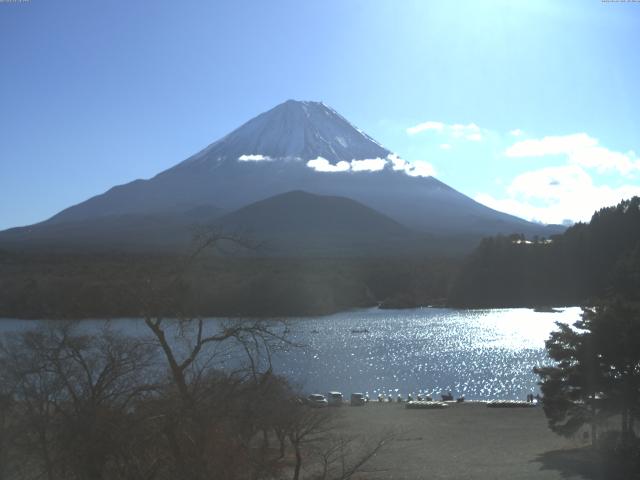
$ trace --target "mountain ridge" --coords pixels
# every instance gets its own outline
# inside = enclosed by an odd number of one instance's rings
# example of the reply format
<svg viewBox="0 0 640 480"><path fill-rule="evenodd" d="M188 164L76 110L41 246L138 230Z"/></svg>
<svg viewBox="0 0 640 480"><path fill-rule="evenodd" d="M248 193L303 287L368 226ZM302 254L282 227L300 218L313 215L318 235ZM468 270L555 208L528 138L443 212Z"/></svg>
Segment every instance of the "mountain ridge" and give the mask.
<svg viewBox="0 0 640 480"><path fill-rule="evenodd" d="M542 226L486 207L431 176L422 176L412 166L352 125L334 110L322 103L289 100L255 117L190 157L146 180L138 180L116 186L101 194L63 210L49 219L29 227L33 238L54 224L74 222L87 222L87 228L98 219L121 215L180 216L197 207L214 208L229 213L247 205L293 190L302 190L311 194L349 198L386 216L412 230L430 235L445 236L465 235L480 238L488 235L518 233L529 235L547 236L565 230L560 226ZM7 232L0 232L0 242L7 236Z"/></svg>
<svg viewBox="0 0 640 480"><path fill-rule="evenodd" d="M418 251L419 234L377 211L346 197L318 195L299 190L294 190L259 201L222 216L215 221L215 225L223 231L240 232L240 234L266 243L263 253L278 254L309 252L344 255L349 253L358 256L364 253L373 253L382 254L386 250L394 250L403 245Z"/></svg>

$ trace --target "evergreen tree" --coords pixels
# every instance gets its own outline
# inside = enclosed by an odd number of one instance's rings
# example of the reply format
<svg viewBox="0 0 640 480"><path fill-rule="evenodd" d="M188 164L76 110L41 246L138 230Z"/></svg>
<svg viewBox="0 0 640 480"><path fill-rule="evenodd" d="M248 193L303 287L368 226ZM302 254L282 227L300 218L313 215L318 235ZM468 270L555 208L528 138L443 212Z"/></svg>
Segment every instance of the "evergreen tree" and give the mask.
<svg viewBox="0 0 640 480"><path fill-rule="evenodd" d="M597 356L592 348L591 335L582 319L572 326L557 323L558 330L553 332L545 344L550 358L557 362L555 366L550 366L533 369L541 378L540 384L543 395L543 408L550 427L554 432L566 436L572 436L586 424L590 424L592 443L596 438L596 426L598 418L595 400L600 397L599 387L602 383L602 371L598 365Z"/></svg>
<svg viewBox="0 0 640 480"><path fill-rule="evenodd" d="M614 299L598 302L594 307L583 307L582 319L572 325L558 324L558 330L553 332L546 345L549 356L555 361L556 365L533 369L541 378L540 384L543 395L543 408L548 419L550 428L557 433L568 436L575 433L586 424L591 424L592 441L596 441L596 425L600 420L620 414L622 439L626 444L634 435L634 422L639 413L640 399L640 309L637 303Z"/></svg>

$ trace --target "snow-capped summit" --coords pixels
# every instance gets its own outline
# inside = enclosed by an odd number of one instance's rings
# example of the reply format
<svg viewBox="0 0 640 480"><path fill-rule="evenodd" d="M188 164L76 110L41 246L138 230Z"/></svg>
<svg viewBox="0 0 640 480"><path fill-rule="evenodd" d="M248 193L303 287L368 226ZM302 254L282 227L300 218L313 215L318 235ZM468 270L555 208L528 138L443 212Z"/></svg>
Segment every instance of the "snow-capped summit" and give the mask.
<svg viewBox="0 0 640 480"><path fill-rule="evenodd" d="M180 219L178 228L196 212L212 212L229 213L253 203L295 190L322 196L343 197L360 203L415 231L441 236L460 235L473 238L500 233L519 233L542 235L550 233L544 227L491 209L480 204L404 161L351 124L333 109L322 103L289 100L254 118L184 161L148 180L138 180L119 186L63 211L45 222L14 233L14 238L41 237L53 226L67 232L63 224L89 229L98 222L110 225L121 224L119 217L126 216L128 224L135 224L139 215L163 218ZM287 196L289 202L301 197Z"/></svg>
<svg viewBox="0 0 640 480"><path fill-rule="evenodd" d="M188 168L198 164L215 164L225 161L245 161L249 162L272 161L278 159L299 160L305 162L323 158L328 165L337 165L341 162L349 163L354 160L375 159L386 159L390 152L363 132L352 125L333 109L320 102L289 100L250 120L238 128L175 167L176 168Z"/></svg>

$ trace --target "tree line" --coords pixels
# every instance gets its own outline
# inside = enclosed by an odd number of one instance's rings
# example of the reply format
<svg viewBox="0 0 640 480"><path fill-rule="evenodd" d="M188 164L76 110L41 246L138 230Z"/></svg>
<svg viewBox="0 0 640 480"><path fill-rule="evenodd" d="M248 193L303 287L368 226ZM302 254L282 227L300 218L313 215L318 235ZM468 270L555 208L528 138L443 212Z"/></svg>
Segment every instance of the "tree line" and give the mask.
<svg viewBox="0 0 640 480"><path fill-rule="evenodd" d="M596 212L589 223L577 223L563 234L547 238L527 238L519 234L486 238L468 257L403 255L343 258L238 256L221 254L205 254L184 280L182 303L191 307L192 313L207 316L243 316L262 317L330 314L342 310L380 305L384 308L409 308L418 306L437 305L470 308L577 305L590 298L604 295L608 290L640 292L640 198L634 198ZM74 254L0 251L0 316L12 318L69 318L142 316L143 310L138 293L151 282L160 283L170 281L182 257L168 254L80 253Z"/></svg>
<svg viewBox="0 0 640 480"><path fill-rule="evenodd" d="M579 223L569 228L565 233L546 239L539 238L527 239L521 235L501 236L484 239L464 263L456 277L449 295L449 304L461 307L488 307L578 305L591 299L604 296L613 291L623 293L627 296L637 296L640 291L640 197L634 197L612 207L604 208L595 213L589 223Z"/></svg>
<svg viewBox="0 0 640 480"><path fill-rule="evenodd" d="M215 247L222 237L214 232L175 269L169 280L151 281L138 293L147 335L124 335L106 325L101 332L83 332L81 323L52 322L1 338L0 346L0 478L21 479L135 480L203 479L301 479L342 480L352 478L392 436L384 434L369 440L347 435L336 427L334 411L315 409L306 404L300 392L272 370L272 351L285 345L301 348L288 341L286 325L276 321L233 319L212 323L190 314L190 307L183 303L189 269L206 247Z"/></svg>
<svg viewBox="0 0 640 480"><path fill-rule="evenodd" d="M582 432L590 437L592 446L597 447L597 452L604 454L603 461L605 468L611 470L611 479L615 474L625 478L633 478L640 473L640 442L637 432L637 422L640 417L640 304L619 294L594 301L593 305L583 307L582 318L572 325L559 324L546 343L547 352L553 361L551 365L535 368L534 372L539 374L543 408L550 428L558 434L570 437ZM584 431L585 426L589 426L589 432Z"/></svg>
<svg viewBox="0 0 640 480"><path fill-rule="evenodd" d="M403 307L444 303L460 260L431 257L387 257L330 258L240 257L217 255L207 252L192 266L180 285L182 296L172 295L194 315L252 317L319 315L350 309L376 306ZM177 255L77 254L23 254L15 252L0 252L0 317L35 319L39 318L58 319L138 317L145 313L140 295L152 282L156 288L169 284L183 258Z"/></svg>
<svg viewBox="0 0 640 480"><path fill-rule="evenodd" d="M640 443L637 426L640 415L640 199L635 197L616 206L600 210L594 215L590 223L577 225L549 243L523 245L518 239L502 246L502 255L512 255L514 259L526 257L522 264L533 270L533 276L542 268L548 269L547 275L540 276L536 282L548 282L552 289L566 292L566 297L549 292L542 294L544 287L535 282L540 288L530 291L547 301L579 303L583 305L581 319L571 325L557 323L557 327L545 344L552 364L533 369L539 375L543 406L550 428L557 433L566 436L581 434L589 437L593 448L592 455L599 455L608 478L636 478L640 472ZM499 264L503 273L509 267Z"/></svg>
<svg viewBox="0 0 640 480"><path fill-rule="evenodd" d="M197 320L170 324L159 318L147 318L152 338L126 336L108 328L97 335L83 334L76 324L59 324L31 330L4 338L0 351L0 479L67 479L90 480L208 478L244 479L301 478L302 471L311 479L350 479L382 446L387 437L381 436L371 441L339 433L332 411L313 409L301 402L300 393L259 360L279 336L259 322L229 324L213 332L205 332L204 325ZM214 368L216 352L206 346L233 343L247 353L247 363L234 369ZM180 348L169 340L172 329L188 347Z"/></svg>

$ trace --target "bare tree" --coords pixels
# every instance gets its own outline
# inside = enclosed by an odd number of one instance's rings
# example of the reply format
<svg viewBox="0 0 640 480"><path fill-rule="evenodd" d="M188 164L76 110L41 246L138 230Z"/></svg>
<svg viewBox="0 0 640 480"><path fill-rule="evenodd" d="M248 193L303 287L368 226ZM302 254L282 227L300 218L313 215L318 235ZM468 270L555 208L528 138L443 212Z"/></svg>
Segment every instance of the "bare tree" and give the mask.
<svg viewBox="0 0 640 480"><path fill-rule="evenodd" d="M20 333L4 341L0 353L0 368L5 386L9 388L15 405L13 418L15 434L12 447L20 452L27 461L29 473L50 479L65 478L102 479L115 457L126 455L127 436L131 429L130 414L135 403L155 388L147 382L153 358L153 351L147 344L106 330L97 336L80 335L70 324Z"/></svg>
<svg viewBox="0 0 640 480"><path fill-rule="evenodd" d="M314 480L349 480L357 473L361 472L363 468L383 447L396 436L392 433L387 433L375 436L367 441L361 436L348 436L340 432L340 417L332 409L324 409L312 408L301 403L289 406L289 411L287 428L289 440L294 450L295 456L292 479L297 480L301 478L303 467L307 473L305 477Z"/></svg>
<svg viewBox="0 0 640 480"><path fill-rule="evenodd" d="M289 342L287 326L277 322L254 320L209 321L191 314L181 297L188 289L185 272L205 247L239 243L236 237L211 233L186 260L169 283L159 288L151 284L145 295L144 321L152 338L126 337L107 328L93 335L84 335L76 324L56 324L7 337L0 346L0 463L0 480L5 471L11 479L130 480L168 480L178 478L197 480L216 478L252 480L283 478L283 474L299 480L304 463L313 478L348 479L378 451L383 442L371 446L335 435L331 412L304 406L287 381L272 372L272 353ZM293 466L284 455L289 445L295 456ZM279 449L269 448L273 435L278 439ZM6 457L16 458L6 470ZM221 358L232 360L222 365Z"/></svg>
<svg viewBox="0 0 640 480"><path fill-rule="evenodd" d="M233 478L240 465L256 464L256 470L266 471L265 454L253 455L252 442L257 432L263 431L262 454L268 444L268 432L271 428L268 415L257 403L274 385L271 370L271 352L276 345L286 341L287 329L268 321L254 320L229 320L222 322L209 322L202 318L191 314L175 297L185 293L188 272L195 261L208 248L218 249L225 246L239 246L243 248L255 248L254 244L239 237L218 232L210 232L200 237L196 247L177 270L168 285L148 291L144 321L158 344L168 367L170 383L174 393L166 397L174 400L165 403L165 409L161 416L164 423L162 431L178 471L192 478L207 478L214 474ZM215 356L222 351L237 359L241 356L244 360L231 374L210 374L220 367ZM165 318L170 313L175 314L175 319Z"/></svg>
<svg viewBox="0 0 640 480"><path fill-rule="evenodd" d="M313 480L348 480L360 473L367 463L389 442L396 436L392 433L388 433L376 437L368 442L359 436L347 436L340 434L331 435L325 442L316 449L319 466L319 472L312 477Z"/></svg>
<svg viewBox="0 0 640 480"><path fill-rule="evenodd" d="M293 480L299 480L303 463L305 447L318 443L324 440L327 433L331 431L333 418L330 411L325 409L315 409L298 403L290 412L287 433L288 438L294 450L295 456L295 463L293 475Z"/></svg>
<svg viewBox="0 0 640 480"><path fill-rule="evenodd" d="M7 474L9 454L8 449L8 441L11 435L9 421L13 408L13 402L12 395L1 387L4 383L0 379L0 480L3 480Z"/></svg>

